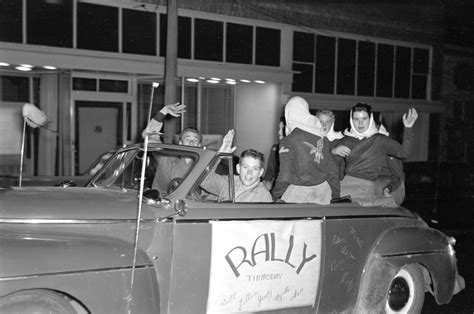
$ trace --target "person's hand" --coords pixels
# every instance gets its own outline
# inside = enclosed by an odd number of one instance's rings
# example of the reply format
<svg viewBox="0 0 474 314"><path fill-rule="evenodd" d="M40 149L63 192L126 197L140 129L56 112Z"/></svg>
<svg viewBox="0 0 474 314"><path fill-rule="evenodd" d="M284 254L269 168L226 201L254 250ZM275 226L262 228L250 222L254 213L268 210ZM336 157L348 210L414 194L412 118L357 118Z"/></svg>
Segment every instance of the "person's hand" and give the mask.
<svg viewBox="0 0 474 314"><path fill-rule="evenodd" d="M349 156L351 152L351 150L349 147L342 145L341 145L332 149L331 152L333 155L337 155L343 157Z"/></svg>
<svg viewBox="0 0 474 314"><path fill-rule="evenodd" d="M180 115L186 111L186 105L180 104L178 101L177 103L164 106L160 111L161 112L166 116L168 114L169 114L175 117L179 117Z"/></svg>
<svg viewBox="0 0 474 314"><path fill-rule="evenodd" d="M390 189L387 187L386 186L383 190L383 196L386 197L390 197L391 195Z"/></svg>
<svg viewBox="0 0 474 314"><path fill-rule="evenodd" d="M232 129L227 132L228 133L224 136L221 147L219 148L219 152L224 153L233 153L237 148L236 146L232 147L232 145L235 133L233 129Z"/></svg>
<svg viewBox="0 0 474 314"><path fill-rule="evenodd" d="M415 108L410 108L408 112L409 113L405 113L402 118L405 128L412 128L415 123L418 117L418 116L417 112Z"/></svg>

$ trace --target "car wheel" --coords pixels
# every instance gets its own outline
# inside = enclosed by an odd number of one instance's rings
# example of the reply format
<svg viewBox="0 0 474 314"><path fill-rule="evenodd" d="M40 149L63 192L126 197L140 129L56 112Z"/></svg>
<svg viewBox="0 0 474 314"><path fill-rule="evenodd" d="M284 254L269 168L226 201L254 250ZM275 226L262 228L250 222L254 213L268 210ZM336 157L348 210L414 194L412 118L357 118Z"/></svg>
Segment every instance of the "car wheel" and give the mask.
<svg viewBox="0 0 474 314"><path fill-rule="evenodd" d="M421 269L416 265L406 265L395 275L390 283L387 293L387 298L385 308L385 313L419 313L421 312L424 300L424 278Z"/></svg>
<svg viewBox="0 0 474 314"><path fill-rule="evenodd" d="M67 314L86 313L87 311L71 301L67 296L50 290L34 289L30 290L22 291L5 296L0 299L0 313L63 313Z"/></svg>

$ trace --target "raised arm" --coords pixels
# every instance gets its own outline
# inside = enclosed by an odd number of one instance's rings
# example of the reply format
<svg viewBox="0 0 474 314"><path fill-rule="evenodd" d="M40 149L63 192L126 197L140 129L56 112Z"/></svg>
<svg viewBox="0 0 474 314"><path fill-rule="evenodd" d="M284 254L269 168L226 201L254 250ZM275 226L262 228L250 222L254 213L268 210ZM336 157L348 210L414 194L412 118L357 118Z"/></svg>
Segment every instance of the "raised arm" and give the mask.
<svg viewBox="0 0 474 314"><path fill-rule="evenodd" d="M186 106L181 104L178 101L178 103L166 105L150 120L147 126L142 133L142 139L147 135L149 136L149 142L156 142L160 143L161 141L160 137L164 119L168 114L175 117L179 117L183 113L186 111Z"/></svg>
<svg viewBox="0 0 474 314"><path fill-rule="evenodd" d="M393 140L387 141L384 145L388 155L402 159L409 157L413 150L414 138L413 127L418 117L417 112L415 108L410 108L408 112L404 114L402 119L405 127L403 137L403 141L401 145L397 142Z"/></svg>

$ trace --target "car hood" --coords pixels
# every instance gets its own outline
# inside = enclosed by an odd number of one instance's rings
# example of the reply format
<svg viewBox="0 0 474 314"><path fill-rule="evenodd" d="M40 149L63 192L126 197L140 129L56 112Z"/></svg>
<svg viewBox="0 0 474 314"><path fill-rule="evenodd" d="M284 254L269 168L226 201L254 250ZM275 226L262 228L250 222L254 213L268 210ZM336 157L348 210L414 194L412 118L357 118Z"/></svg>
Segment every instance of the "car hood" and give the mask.
<svg viewBox="0 0 474 314"><path fill-rule="evenodd" d="M34 187L10 188L0 189L0 218L4 219L8 218L23 219L31 218L38 219L136 219L138 204L137 191L133 190L108 189L87 187L88 188ZM152 211L142 210L143 218L152 218Z"/></svg>

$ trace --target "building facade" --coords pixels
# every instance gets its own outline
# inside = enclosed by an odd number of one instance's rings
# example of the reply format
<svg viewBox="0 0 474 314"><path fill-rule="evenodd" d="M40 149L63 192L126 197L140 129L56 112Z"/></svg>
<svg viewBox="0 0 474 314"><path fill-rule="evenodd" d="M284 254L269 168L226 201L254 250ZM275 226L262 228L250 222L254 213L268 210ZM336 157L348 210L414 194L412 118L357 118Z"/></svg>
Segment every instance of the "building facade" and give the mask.
<svg viewBox="0 0 474 314"><path fill-rule="evenodd" d="M159 82L160 86L154 92L152 113L160 110L164 100L165 57L167 34L175 35L177 42L177 73L175 81L179 95L176 100L187 105L187 113L178 121L179 127L196 126L205 134L224 134L230 127L236 130L236 144L240 151L252 147L267 153L277 137L278 122L286 102L292 96L299 95L308 100L312 111L324 108L334 110L337 116L336 129L341 130L348 126L348 109L359 100L369 103L394 137L400 139L402 131L401 115L413 106L420 113L416 127L416 148L410 160L426 160L440 154L440 132L444 123L441 117L448 107L443 98L443 37L442 8L428 4L333 2L315 3L311 1L178 0L178 28L173 31L167 31L167 2L163 0L133 1L101 0L0 0L0 124L5 135L0 138L0 173L18 173L19 158L24 138L24 172L31 174L56 174L65 175L81 173L97 155L114 147L141 141L140 131L145 127L151 99L152 83ZM33 103L46 113L50 122L47 128L23 128L21 109L25 102Z"/></svg>

